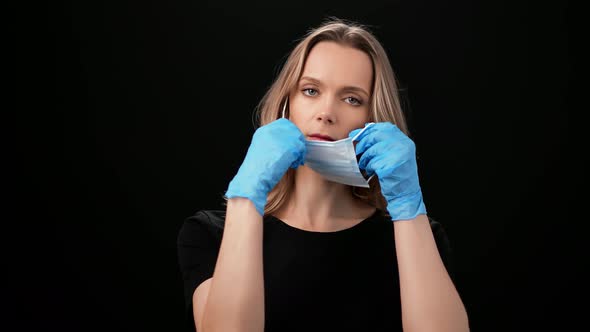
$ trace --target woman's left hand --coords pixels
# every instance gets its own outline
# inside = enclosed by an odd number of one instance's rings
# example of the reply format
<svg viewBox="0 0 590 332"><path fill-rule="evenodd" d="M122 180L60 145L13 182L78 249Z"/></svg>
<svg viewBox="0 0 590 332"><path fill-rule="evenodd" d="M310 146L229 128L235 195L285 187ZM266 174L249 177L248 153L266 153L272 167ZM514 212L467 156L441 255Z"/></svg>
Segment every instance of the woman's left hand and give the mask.
<svg viewBox="0 0 590 332"><path fill-rule="evenodd" d="M380 122L372 125L356 138L357 143L355 149L357 155L362 154L359 163L359 167L367 172L368 177L376 173L378 177L382 193L387 202L387 209L393 221L412 219L421 214L427 214L419 183L414 142L395 125L389 122ZM357 129L350 132L349 137L353 137L362 129Z"/></svg>

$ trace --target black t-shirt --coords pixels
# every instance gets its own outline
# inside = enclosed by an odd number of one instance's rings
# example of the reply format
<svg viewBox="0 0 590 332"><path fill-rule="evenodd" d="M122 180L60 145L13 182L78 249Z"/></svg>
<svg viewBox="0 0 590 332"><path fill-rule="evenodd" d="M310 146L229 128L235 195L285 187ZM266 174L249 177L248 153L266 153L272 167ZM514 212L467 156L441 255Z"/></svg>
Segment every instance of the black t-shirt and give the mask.
<svg viewBox="0 0 590 332"><path fill-rule="evenodd" d="M265 306L265 331L402 331L399 280L395 247L393 222L385 216L381 210L377 210L372 216L349 228L334 232L316 232L299 229L291 226L273 216L265 216L263 223L263 255ZM226 211L218 210L202 210L185 220L178 235L178 257L184 283L187 331L195 331L192 302L193 294L198 285L212 276L221 242ZM444 264L452 277L450 245L441 224L429 217L431 228Z"/></svg>

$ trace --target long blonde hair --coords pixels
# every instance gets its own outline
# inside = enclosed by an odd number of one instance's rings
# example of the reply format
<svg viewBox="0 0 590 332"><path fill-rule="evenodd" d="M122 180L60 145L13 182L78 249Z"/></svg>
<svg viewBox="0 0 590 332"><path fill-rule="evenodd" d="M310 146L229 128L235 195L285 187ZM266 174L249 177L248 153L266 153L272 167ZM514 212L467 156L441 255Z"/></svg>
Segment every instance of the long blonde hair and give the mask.
<svg viewBox="0 0 590 332"><path fill-rule="evenodd" d="M290 92L296 87L303 70L308 54L315 45L322 41L331 41L360 50L368 54L372 62L373 70L373 83L368 122L390 122L396 125L404 134L409 134L404 114L402 112L396 79L385 50L368 28L360 24L335 18L330 18L318 27L308 31L291 52L277 77L256 107L255 120L260 127L281 118L282 105L288 97ZM265 216L274 213L283 205L294 186L294 169L290 168L268 195L265 210ZM352 193L357 197L387 214L386 207L387 203L382 195L377 176L370 180L370 188L351 187Z"/></svg>

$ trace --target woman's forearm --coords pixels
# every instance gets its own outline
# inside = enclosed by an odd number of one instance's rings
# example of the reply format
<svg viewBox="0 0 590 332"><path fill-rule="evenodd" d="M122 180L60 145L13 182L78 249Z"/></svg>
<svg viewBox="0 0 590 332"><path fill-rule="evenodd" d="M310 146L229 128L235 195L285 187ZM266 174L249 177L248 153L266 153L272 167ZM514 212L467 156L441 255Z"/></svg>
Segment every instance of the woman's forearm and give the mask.
<svg viewBox="0 0 590 332"><path fill-rule="evenodd" d="M468 317L463 303L440 257L428 219L426 215L420 215L414 219L394 222L394 230L400 281L400 289L402 309L402 321L405 332L420 331L450 331L454 332L469 331Z"/></svg>
<svg viewBox="0 0 590 332"><path fill-rule="evenodd" d="M224 331L249 331L262 332L264 328L264 294L262 240L263 232L262 218L251 201L245 198L232 198L228 200L225 226L222 241L204 312L203 323L205 332Z"/></svg>

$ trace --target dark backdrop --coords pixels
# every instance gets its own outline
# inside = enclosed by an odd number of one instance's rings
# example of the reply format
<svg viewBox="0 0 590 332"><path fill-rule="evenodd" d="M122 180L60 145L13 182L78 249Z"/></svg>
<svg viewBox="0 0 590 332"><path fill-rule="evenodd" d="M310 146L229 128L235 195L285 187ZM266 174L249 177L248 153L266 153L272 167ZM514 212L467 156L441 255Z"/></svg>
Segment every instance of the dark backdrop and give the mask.
<svg viewBox="0 0 590 332"><path fill-rule="evenodd" d="M547 6L519 1L444 1L280 2L226 4L214 1L113 2L77 2L26 8L18 14L14 31L24 34L16 39L17 124L11 143L16 153L14 164L24 175L17 185L16 224L24 226L16 248L19 277L33 294L20 293L15 305L28 324L65 330L91 331L98 330L179 331L183 323L182 285L176 258L176 236L184 218L201 209L221 209L221 196L240 165L254 131L251 114L298 37L330 15L367 24L384 45L400 81L412 137L418 147L420 179L429 214L443 224L454 248L458 287L469 313L473 331L506 331L543 330L569 323L571 313L567 299L579 267L570 256L577 243L564 240L562 229L569 224L565 195L568 95L571 68L566 20L567 4Z"/></svg>

